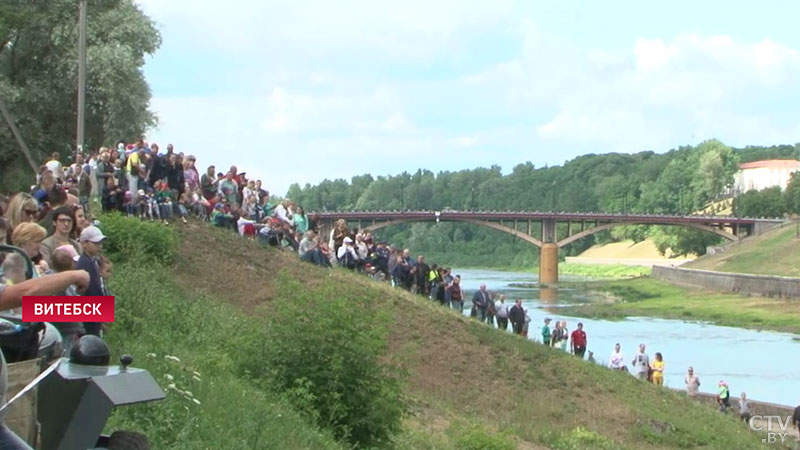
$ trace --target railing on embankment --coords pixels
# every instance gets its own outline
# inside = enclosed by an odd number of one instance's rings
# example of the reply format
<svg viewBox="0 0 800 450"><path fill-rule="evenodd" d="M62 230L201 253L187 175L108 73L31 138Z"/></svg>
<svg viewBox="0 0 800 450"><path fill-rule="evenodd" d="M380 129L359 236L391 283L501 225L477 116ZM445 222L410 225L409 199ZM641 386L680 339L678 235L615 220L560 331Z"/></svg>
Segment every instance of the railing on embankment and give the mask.
<svg viewBox="0 0 800 450"><path fill-rule="evenodd" d="M653 278L684 286L720 291L724 291L757 296L800 299L800 278L763 275L742 274L659 266L654 266L652 273Z"/></svg>

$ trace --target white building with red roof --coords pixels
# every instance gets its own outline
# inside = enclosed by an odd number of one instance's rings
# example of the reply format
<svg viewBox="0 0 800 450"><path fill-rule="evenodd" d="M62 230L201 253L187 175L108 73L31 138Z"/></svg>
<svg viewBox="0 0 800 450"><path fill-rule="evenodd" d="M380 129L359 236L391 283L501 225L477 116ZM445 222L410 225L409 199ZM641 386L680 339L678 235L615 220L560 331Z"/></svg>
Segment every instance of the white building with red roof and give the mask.
<svg viewBox="0 0 800 450"><path fill-rule="evenodd" d="M760 190L776 186L779 186L782 190L786 189L793 173L800 171L800 161L796 160L772 159L739 164L739 171L735 176L734 192L737 194L746 192L750 190Z"/></svg>

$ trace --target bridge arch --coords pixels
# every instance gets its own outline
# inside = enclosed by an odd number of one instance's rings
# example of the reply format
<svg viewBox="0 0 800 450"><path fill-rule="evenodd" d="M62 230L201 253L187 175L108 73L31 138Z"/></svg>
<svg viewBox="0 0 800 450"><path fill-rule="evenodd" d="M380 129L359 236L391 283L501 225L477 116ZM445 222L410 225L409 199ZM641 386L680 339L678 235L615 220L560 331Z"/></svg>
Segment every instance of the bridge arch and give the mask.
<svg viewBox="0 0 800 450"><path fill-rule="evenodd" d="M462 222L490 228L504 232L512 235L529 243L541 248L544 242L520 231L497 222L472 219L462 219L452 220L448 219L443 221L452 222ZM408 218L406 219L397 219L376 223L363 228L365 231L372 232L386 227L405 223L426 221L433 222L430 218Z"/></svg>
<svg viewBox="0 0 800 450"><path fill-rule="evenodd" d="M559 248L563 247L591 235L620 226L631 225L653 225L680 226L699 230L711 233L730 241L738 241L739 237L713 226L695 223L665 224L656 224L648 222L629 221L600 224L567 237L556 242ZM449 219L445 221L467 223L490 228L512 235L539 248L543 246L543 241L499 222L466 218L462 219ZM434 222L431 218L422 217L418 218L411 218L395 219L377 223L364 227L365 231L373 232L386 227L406 223L427 221Z"/></svg>
<svg viewBox="0 0 800 450"><path fill-rule="evenodd" d="M594 227L587 229L565 238L557 242L559 248L563 247L590 235L619 226L630 225L657 225L680 226L695 229L712 233L731 241L738 241L739 237L713 226L694 223L666 224L643 223L636 221L626 221L622 222L615 222L600 224Z"/></svg>

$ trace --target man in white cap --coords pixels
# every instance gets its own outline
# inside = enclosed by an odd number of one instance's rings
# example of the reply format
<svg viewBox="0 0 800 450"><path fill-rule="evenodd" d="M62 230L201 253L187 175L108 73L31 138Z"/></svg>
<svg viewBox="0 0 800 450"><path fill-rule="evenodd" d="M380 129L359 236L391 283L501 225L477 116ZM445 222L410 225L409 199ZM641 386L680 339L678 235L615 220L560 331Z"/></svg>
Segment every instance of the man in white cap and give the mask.
<svg viewBox="0 0 800 450"><path fill-rule="evenodd" d="M89 273L90 278L88 287L83 295L90 296L104 296L99 268L97 261L101 253L103 244L105 237L100 229L95 226L89 226L82 230L79 239L83 250L83 254L79 258L76 263L76 269L84 270ZM84 326L86 333L100 337L101 331L101 323L97 322L85 322Z"/></svg>
<svg viewBox="0 0 800 450"><path fill-rule="evenodd" d="M342 246L338 249L337 254L337 258L339 263L343 266L349 269L354 269L357 265L358 260L358 256L355 250L354 245L353 239L348 236L344 238Z"/></svg>

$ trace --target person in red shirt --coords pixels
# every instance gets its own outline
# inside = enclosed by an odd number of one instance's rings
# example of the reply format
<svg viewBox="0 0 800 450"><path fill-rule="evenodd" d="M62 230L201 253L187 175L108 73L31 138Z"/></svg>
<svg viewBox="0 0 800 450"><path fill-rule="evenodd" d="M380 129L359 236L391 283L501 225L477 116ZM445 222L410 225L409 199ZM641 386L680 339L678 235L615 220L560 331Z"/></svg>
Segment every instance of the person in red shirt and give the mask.
<svg viewBox="0 0 800 450"><path fill-rule="evenodd" d="M583 358L586 350L587 342L587 338L586 334L583 330L583 324L578 322L577 329L571 333L571 340L572 350L575 355Z"/></svg>

